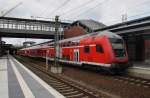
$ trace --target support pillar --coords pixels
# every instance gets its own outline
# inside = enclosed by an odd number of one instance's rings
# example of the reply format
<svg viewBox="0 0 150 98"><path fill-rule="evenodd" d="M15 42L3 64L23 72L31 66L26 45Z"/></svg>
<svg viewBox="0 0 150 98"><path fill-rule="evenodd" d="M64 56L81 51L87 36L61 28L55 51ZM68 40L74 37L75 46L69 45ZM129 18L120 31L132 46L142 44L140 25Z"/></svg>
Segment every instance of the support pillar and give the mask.
<svg viewBox="0 0 150 98"><path fill-rule="evenodd" d="M55 19L55 37L54 41L56 42L54 42L55 54L54 63L51 67L51 72L54 73L62 73L62 65L61 67L58 63L60 56L59 58L60 53L60 51L59 47L60 49L59 44L59 16L56 16Z"/></svg>

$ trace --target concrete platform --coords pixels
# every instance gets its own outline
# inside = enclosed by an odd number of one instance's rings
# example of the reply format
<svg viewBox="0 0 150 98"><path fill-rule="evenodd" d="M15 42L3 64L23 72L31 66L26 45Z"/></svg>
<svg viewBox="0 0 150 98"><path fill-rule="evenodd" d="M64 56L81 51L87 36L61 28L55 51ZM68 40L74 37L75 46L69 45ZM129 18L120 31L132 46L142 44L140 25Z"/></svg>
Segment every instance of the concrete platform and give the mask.
<svg viewBox="0 0 150 98"><path fill-rule="evenodd" d="M144 67L140 66L142 67L136 66L134 66L128 69L128 74L132 76L140 77L146 79L150 79L150 67Z"/></svg>
<svg viewBox="0 0 150 98"><path fill-rule="evenodd" d="M66 98L58 92L53 88L47 84L47 83L42 80L36 75L33 73L19 62L14 58L11 56L5 56L1 58L0 59L0 92L1 98Z"/></svg>
<svg viewBox="0 0 150 98"><path fill-rule="evenodd" d="M148 79L150 79L150 64L149 63L141 62L134 62L134 63L133 67L129 68L128 71L129 73L127 74L134 76L143 78Z"/></svg>

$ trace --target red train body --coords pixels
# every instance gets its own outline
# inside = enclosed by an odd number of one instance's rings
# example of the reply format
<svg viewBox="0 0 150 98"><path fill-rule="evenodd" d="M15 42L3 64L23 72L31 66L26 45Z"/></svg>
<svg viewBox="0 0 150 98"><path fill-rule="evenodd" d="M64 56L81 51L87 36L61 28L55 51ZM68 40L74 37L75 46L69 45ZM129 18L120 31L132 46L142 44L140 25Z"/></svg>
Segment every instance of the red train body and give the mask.
<svg viewBox="0 0 150 98"><path fill-rule="evenodd" d="M119 70L123 69L123 70L128 68L129 67L128 62L128 57L124 42L122 38L120 36L113 33L106 31L102 31L104 32L100 32L88 34L83 36L66 39L59 41L59 48L56 52L60 62L67 63L69 63L79 65L84 65L95 66L103 68L112 69L119 69ZM55 55L54 42L50 42L52 43L42 44L26 48L24 48L18 51L19 56L20 55L34 57L40 57L45 58L47 55L50 60L54 60Z"/></svg>

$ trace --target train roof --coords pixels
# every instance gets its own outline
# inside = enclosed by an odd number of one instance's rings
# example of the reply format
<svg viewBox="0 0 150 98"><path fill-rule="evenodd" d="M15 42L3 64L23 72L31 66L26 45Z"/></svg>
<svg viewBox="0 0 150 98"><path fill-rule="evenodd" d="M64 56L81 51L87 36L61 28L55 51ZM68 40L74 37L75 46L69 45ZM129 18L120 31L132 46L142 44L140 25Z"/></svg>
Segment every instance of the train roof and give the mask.
<svg viewBox="0 0 150 98"><path fill-rule="evenodd" d="M100 32L96 32L84 35L77 37L70 38L59 41L61 42L74 41L79 41L79 40L87 37L96 36L100 36L104 35L110 37L111 38L115 38L113 37L117 38L121 38L122 37L118 35L109 31L98 31Z"/></svg>
<svg viewBox="0 0 150 98"><path fill-rule="evenodd" d="M100 36L104 35L109 37L110 38L120 38L122 37L118 35L109 31L98 31L100 32L96 32L84 35L77 37L70 38L61 40L60 42L59 40L59 43L70 42L79 42L81 38L82 39L87 37L96 36ZM25 48L24 48L20 50L29 49L35 49L39 48L43 49L41 48L46 48L50 47L51 44L54 44L54 42L50 41L51 42L47 42L39 44Z"/></svg>

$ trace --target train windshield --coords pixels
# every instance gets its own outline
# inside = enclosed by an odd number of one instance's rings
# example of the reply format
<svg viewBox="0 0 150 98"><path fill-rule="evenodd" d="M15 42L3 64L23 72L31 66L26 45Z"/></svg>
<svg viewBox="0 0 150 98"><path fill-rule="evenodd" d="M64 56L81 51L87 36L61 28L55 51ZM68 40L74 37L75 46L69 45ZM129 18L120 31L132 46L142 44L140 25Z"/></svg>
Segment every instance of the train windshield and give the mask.
<svg viewBox="0 0 150 98"><path fill-rule="evenodd" d="M115 57L125 57L126 56L124 44L122 39L111 38L109 39L111 44L114 51Z"/></svg>
<svg viewBox="0 0 150 98"><path fill-rule="evenodd" d="M121 39L111 38L109 39L112 45L113 49L124 49L123 40Z"/></svg>

